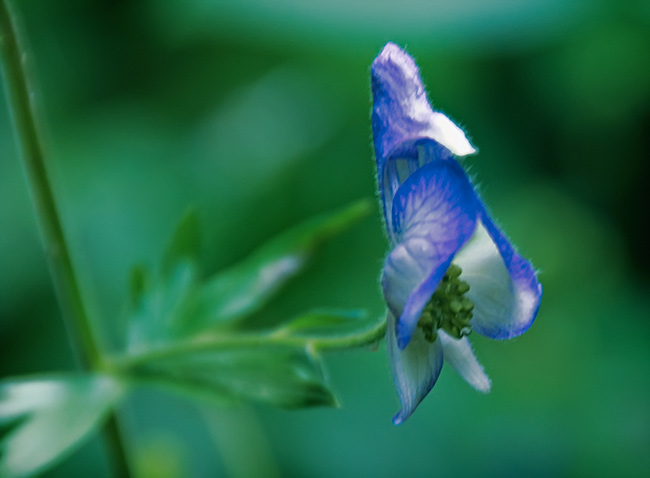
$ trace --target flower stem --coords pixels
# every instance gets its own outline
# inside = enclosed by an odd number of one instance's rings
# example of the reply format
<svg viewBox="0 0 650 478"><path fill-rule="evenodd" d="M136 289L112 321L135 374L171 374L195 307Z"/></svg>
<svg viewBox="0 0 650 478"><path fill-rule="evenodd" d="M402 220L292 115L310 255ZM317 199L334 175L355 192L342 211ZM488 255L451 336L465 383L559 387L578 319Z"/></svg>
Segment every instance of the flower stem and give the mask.
<svg viewBox="0 0 650 478"><path fill-rule="evenodd" d="M386 328L386 320L381 320L356 334L325 337L314 337L295 335L291 335L283 328L270 333L199 336L195 338L145 350L139 353L120 356L107 360L107 368L118 373L123 373L135 368L139 365L184 355L186 354L269 345L292 347L304 347L314 351L345 349L375 344L384 336Z"/></svg>
<svg viewBox="0 0 650 478"><path fill-rule="evenodd" d="M83 300L78 278L75 273L46 169L43 146L40 138L35 104L33 98L34 90L29 83L25 65L27 57L17 27L17 22L9 7L7 0L0 0L0 47L9 106L11 111L27 180L34 205L48 263L70 342L78 361L83 369L93 371L103 369L102 353L93 333ZM112 453L116 472L120 476L128 476L127 462L114 415L109 418L105 433Z"/></svg>

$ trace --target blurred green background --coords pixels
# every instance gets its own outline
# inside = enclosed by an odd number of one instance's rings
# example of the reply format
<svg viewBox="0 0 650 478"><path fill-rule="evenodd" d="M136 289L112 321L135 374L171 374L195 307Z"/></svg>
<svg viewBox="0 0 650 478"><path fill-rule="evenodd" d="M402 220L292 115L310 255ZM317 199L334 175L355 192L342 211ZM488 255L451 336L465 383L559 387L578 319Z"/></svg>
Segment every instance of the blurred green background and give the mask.
<svg viewBox="0 0 650 478"><path fill-rule="evenodd" d="M305 218L376 193L370 127L369 65L387 40L396 41L417 59L433 105L464 126L480 154L464 160L494 215L522 253L538 267L545 293L538 319L529 332L514 341L498 342L473 336L476 353L493 381L493 392L483 397L445 366L435 389L406 424L396 429L389 420L398 408L383 342L377 349L330 354L325 359L342 407L289 412L262 407L215 411L154 390L139 391L121 410L129 448L142 476L492 476L648 476L650 472L650 304L646 231L650 138L650 3L645 0L496 0L424 1L286 0L84 1L24 0L15 2L32 52L30 63L45 124L51 176L87 298L102 331L114 342L119 336L130 266L136 262L154 263L183 211L196 204L204 227L205 271L235 263L265 240ZM0 376L75 368L53 293L3 93L0 102ZM378 213L326 245L308 271L275 299L265 314L282 319L315 306L366 308L376 317L384 310L377 279L388 247ZM108 476L100 440L96 438L45 476Z"/></svg>

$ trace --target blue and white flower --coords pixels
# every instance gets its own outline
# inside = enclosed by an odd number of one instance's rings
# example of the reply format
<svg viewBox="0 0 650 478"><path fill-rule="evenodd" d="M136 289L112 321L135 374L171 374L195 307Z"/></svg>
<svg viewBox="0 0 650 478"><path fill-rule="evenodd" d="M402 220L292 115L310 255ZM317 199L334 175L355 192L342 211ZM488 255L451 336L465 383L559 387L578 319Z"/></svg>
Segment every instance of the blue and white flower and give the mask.
<svg viewBox="0 0 650 478"><path fill-rule="evenodd" d="M389 42L372 64L373 113L372 123L379 192L383 206L386 229L393 248L386 260L382 276L382 287L388 307L387 342L393 376L401 403L401 411L392 419L396 425L407 419L437 381L444 359L478 391L488 392L492 384L475 357L466 335L472 331L496 339L507 339L520 335L530 327L536 316L540 304L542 289L532 265L518 254L493 221L463 169L455 158L476 152L461 129L442 113L431 109L414 60L396 45Z"/></svg>

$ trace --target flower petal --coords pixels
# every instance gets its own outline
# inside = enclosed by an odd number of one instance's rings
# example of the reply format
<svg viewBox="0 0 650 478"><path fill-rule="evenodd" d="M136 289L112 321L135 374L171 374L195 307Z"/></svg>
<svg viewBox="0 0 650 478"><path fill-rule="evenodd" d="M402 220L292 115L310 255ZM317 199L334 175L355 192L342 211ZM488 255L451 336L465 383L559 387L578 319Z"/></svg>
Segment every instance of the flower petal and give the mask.
<svg viewBox="0 0 650 478"><path fill-rule="evenodd" d="M438 340L432 343L427 341L421 331L417 331L414 335L410 345L407 349L401 350L398 346L395 331L395 318L389 310L387 320L387 332L386 336L388 353L394 382L401 402L401 411L393 417L393 424L398 425L404 422L414 411L418 405L431 389L439 376L443 362L442 346Z"/></svg>
<svg viewBox="0 0 650 478"><path fill-rule="evenodd" d="M438 330L438 337L441 342L443 351L444 361L449 364L471 385L477 390L486 393L490 391L491 385L490 380L485 373L483 368L477 360L472 350L469 340L465 337L458 339L452 337L442 330Z"/></svg>
<svg viewBox="0 0 650 478"><path fill-rule="evenodd" d="M454 160L433 162L421 167L406 180L395 195L392 218L393 233L399 242L387 258L382 277L384 295L391 312L398 318L397 335L399 346L403 349L409 342L424 307L437 287L455 254L474 233L477 211L476 197L471 184L460 165Z"/></svg>
<svg viewBox="0 0 650 478"><path fill-rule="evenodd" d="M422 139L414 143L405 143L395 150L385 164L383 171L379 170L379 188L383 204L386 228L392 243L397 242L394 234L392 222L392 205L395 195L403 183L416 171L421 167L434 161L454 159L449 151L438 143L429 139Z"/></svg>
<svg viewBox="0 0 650 478"><path fill-rule="evenodd" d="M442 113L434 112L429 104L416 64L409 55L393 43L388 43L374 61L371 68L372 76L372 87L374 104L372 122L377 158L385 159L391 151L402 143L423 138L430 138L447 148L455 155L462 156L476 152L462 130Z"/></svg>
<svg viewBox="0 0 650 478"><path fill-rule="evenodd" d="M518 254L490 218L479 200L479 220L476 229L475 235L457 255L453 261L463 269L462 278L471 286L466 296L474 302L472 329L485 336L496 339L507 339L520 335L531 326L538 312L542 294L542 288L530 263Z"/></svg>
<svg viewBox="0 0 650 478"><path fill-rule="evenodd" d="M388 43L374 61L372 67L373 112L372 123L380 195L383 204L387 228L390 236L391 206L392 198L398 188L408 175L424 164L435 159L451 159L451 153L462 156L476 152L462 130L442 113L433 111L427 99L417 66L410 56L393 43Z"/></svg>

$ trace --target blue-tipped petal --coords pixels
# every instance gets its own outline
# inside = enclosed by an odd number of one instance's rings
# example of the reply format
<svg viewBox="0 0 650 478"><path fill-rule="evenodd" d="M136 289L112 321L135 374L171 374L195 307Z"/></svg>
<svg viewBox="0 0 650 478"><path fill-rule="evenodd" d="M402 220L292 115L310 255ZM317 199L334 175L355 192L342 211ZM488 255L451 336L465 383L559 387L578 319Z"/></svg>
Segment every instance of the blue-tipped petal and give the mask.
<svg viewBox="0 0 650 478"><path fill-rule="evenodd" d="M538 312L542 294L542 287L531 264L517 253L509 242L490 218L479 200L479 221L477 225L475 235L457 255L453 261L463 269L462 278L471 286L466 296L474 302L472 325L473 330L482 335L496 339L507 339L520 335L531 326Z"/></svg>
<svg viewBox="0 0 650 478"><path fill-rule="evenodd" d="M405 143L401 145L394 151L386 162L384 170L380 174L378 181L384 211L386 228L392 244L397 242L392 222L393 203L394 197L401 186L411 175L421 167L435 161L452 160L453 156L448 150L438 143L430 139L422 139L414 143Z"/></svg>
<svg viewBox="0 0 650 478"><path fill-rule="evenodd" d="M491 387L491 383L483 368L477 360L472 350L469 340L465 337L458 339L450 336L443 330L438 330L438 338L441 342L443 350L443 354L445 362L451 365L456 371L464 379L477 390L484 393L488 393Z"/></svg>
<svg viewBox="0 0 650 478"><path fill-rule="evenodd" d="M477 215L477 202L472 186L460 165L454 160L433 162L423 166L411 175L398 190L393 201L392 222L393 232L398 242L387 258L383 272L382 283L385 298L392 313L399 318L396 331L399 347L403 349L409 342L424 307L437 287L455 254L473 234Z"/></svg>
<svg viewBox="0 0 650 478"><path fill-rule="evenodd" d="M393 43L388 43L373 62L371 69L373 99L374 103L372 120L376 154L379 161L383 161L393 149L405 142L426 138L430 138L444 146L457 156L462 156L476 152L462 130L442 113L434 112L429 104L416 64L409 55Z"/></svg>
<svg viewBox="0 0 650 478"><path fill-rule="evenodd" d="M396 330L397 341L400 348L403 349L408 345L416 328L419 319L425 306L432 296L450 265L454 255L450 255L445 262L438 263L432 273L419 285L412 291L408 299L401 315L397 323Z"/></svg>
<svg viewBox="0 0 650 478"><path fill-rule="evenodd" d="M395 238L391 234L391 216L393 195L409 174L428 162L438 159L451 159L453 154L460 156L474 153L475 149L471 146L463 131L442 113L433 111L427 99L417 66L410 56L393 43L388 43L372 64L372 82L373 102L372 125L380 196L383 204L387 229L392 242Z"/></svg>
<svg viewBox="0 0 650 478"><path fill-rule="evenodd" d="M387 319L387 331L386 335L387 347L393 378L401 402L401 411L394 416L393 423L398 425L404 422L414 411L418 405L435 384L440 373L443 363L443 357L442 346L438 340L432 343L427 341L421 331L416 332L408 348L401 350L398 346L395 334L395 318L389 311Z"/></svg>

